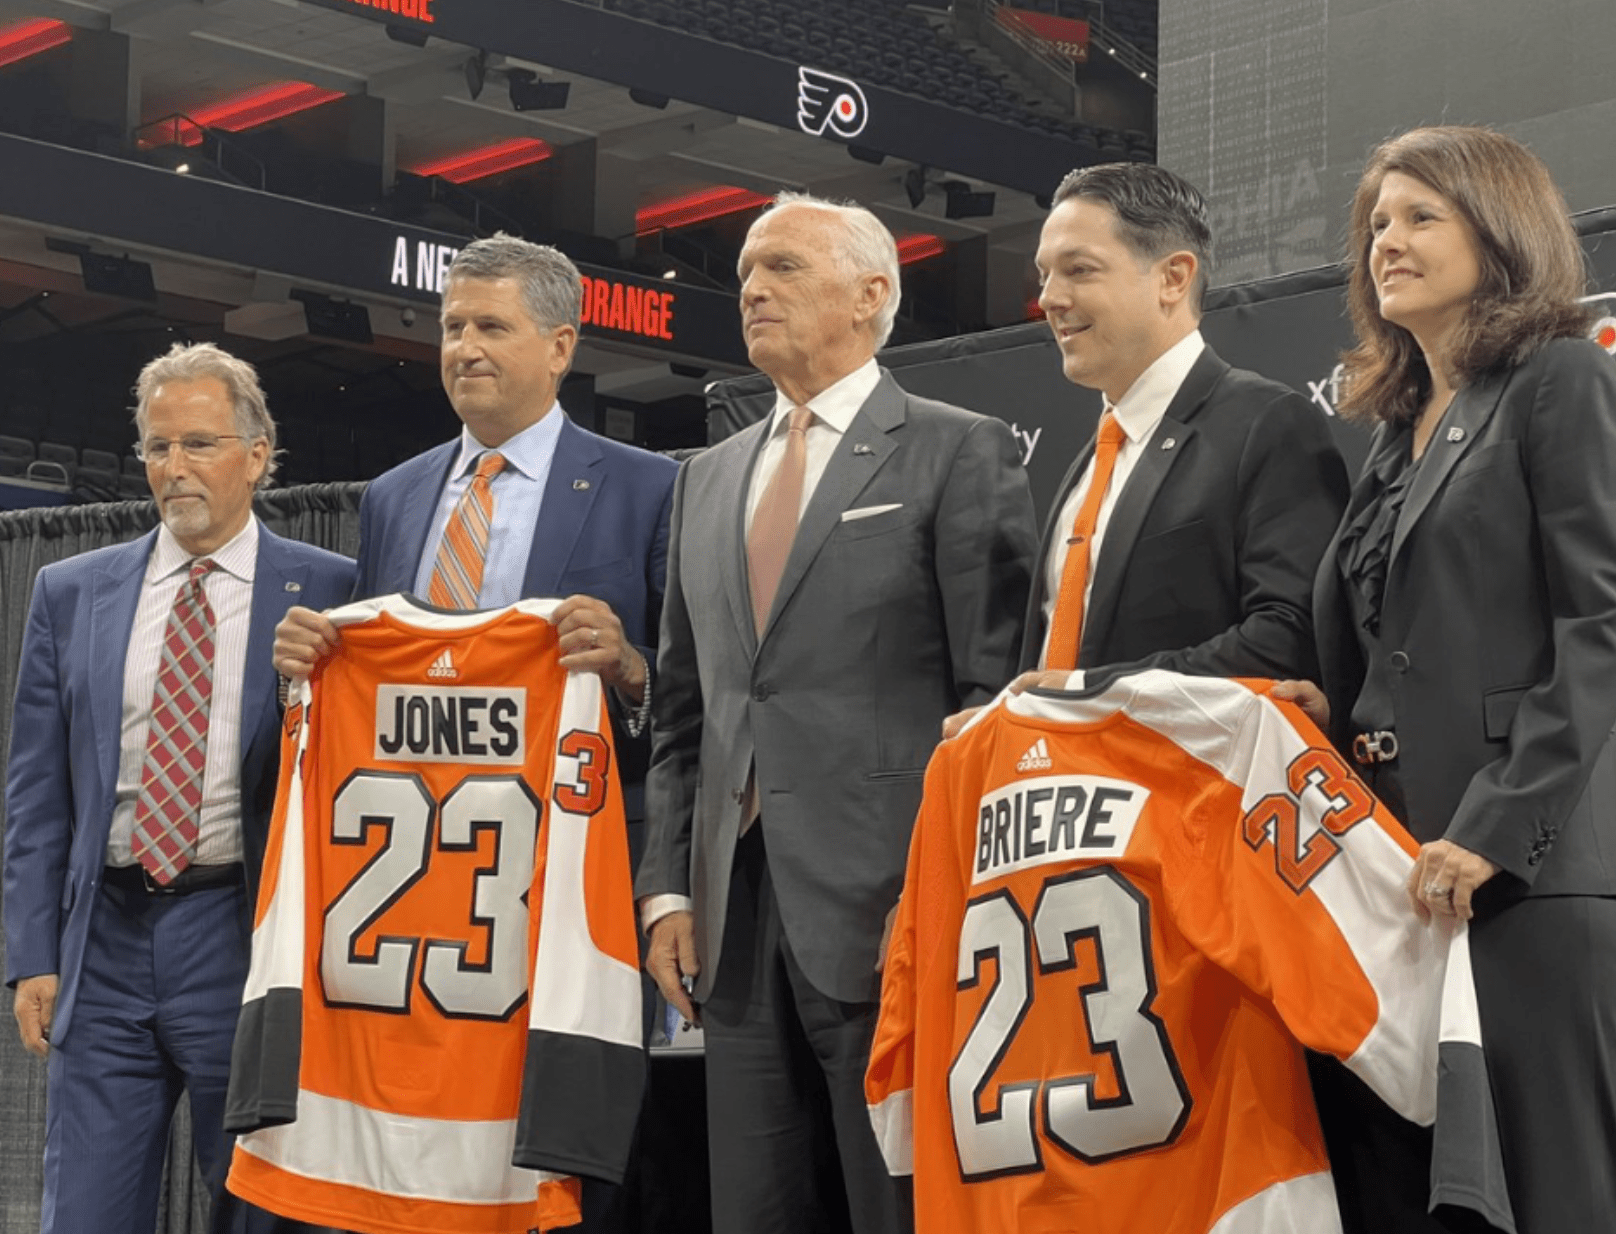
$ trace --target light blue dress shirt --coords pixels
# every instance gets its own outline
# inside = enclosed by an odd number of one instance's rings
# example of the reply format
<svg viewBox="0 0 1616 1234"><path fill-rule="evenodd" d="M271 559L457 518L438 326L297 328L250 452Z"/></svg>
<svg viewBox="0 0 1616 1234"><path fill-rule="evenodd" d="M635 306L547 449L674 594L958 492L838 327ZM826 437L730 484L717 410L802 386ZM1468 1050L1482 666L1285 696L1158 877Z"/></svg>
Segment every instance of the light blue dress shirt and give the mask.
<svg viewBox="0 0 1616 1234"><path fill-rule="evenodd" d="M497 447L507 463L491 482L494 505L488 552L478 599L479 608L495 608L521 600L522 588L546 485L565 416L557 402L542 418ZM470 484L479 457L490 448L476 440L469 428L463 427L459 449L431 523L413 589L418 597L426 598L441 540L453 510Z"/></svg>

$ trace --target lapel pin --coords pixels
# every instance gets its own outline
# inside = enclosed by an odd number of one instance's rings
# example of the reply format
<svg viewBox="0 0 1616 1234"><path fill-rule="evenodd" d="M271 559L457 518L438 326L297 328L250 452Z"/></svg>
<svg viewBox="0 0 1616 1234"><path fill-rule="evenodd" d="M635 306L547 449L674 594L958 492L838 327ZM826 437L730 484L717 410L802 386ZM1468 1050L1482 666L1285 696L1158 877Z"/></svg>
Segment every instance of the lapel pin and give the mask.
<svg viewBox="0 0 1616 1234"><path fill-rule="evenodd" d="M1461 427L1454 426L1449 428L1447 435L1447 440L1452 443L1456 443L1462 441L1465 436L1465 430Z"/></svg>
<svg viewBox="0 0 1616 1234"><path fill-rule="evenodd" d="M294 593L301 591L301 584L294 581L289 581L284 584L284 591Z"/></svg>
<svg viewBox="0 0 1616 1234"><path fill-rule="evenodd" d="M852 451L853 455L873 455L874 452L871 446L863 443L858 443L853 446Z"/></svg>
<svg viewBox="0 0 1616 1234"><path fill-rule="evenodd" d="M586 479L575 479L572 484L573 491L587 491L590 487L590 482Z"/></svg>
<svg viewBox="0 0 1616 1234"><path fill-rule="evenodd" d="M1172 437L1168 437L1163 440L1160 448L1163 450L1169 450L1175 447L1176 443L1176 439Z"/></svg>

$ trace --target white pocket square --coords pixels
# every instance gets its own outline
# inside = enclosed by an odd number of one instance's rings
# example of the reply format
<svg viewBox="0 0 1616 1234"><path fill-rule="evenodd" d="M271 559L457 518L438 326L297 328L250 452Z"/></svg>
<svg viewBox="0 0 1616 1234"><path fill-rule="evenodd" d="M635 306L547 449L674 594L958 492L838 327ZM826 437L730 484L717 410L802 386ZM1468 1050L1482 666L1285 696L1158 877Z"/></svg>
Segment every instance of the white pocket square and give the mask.
<svg viewBox="0 0 1616 1234"><path fill-rule="evenodd" d="M861 508L849 509L841 514L840 521L847 522L870 517L890 512L902 508L902 503L893 503Z"/></svg>

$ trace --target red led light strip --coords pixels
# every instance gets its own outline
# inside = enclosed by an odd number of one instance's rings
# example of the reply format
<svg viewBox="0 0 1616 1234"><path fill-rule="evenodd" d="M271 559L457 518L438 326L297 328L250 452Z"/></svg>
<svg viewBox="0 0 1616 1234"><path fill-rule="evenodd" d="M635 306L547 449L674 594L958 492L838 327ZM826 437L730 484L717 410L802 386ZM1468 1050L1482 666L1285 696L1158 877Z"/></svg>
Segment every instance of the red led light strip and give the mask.
<svg viewBox="0 0 1616 1234"><path fill-rule="evenodd" d="M72 37L72 28L64 21L42 18L33 18L0 30L0 67L15 63L69 42Z"/></svg>
<svg viewBox="0 0 1616 1234"><path fill-rule="evenodd" d="M770 202L773 196L731 186L721 186L700 191L642 208L636 214L636 233L643 235L660 230L671 230L754 209Z"/></svg>
<svg viewBox="0 0 1616 1234"><path fill-rule="evenodd" d="M915 234L902 237L896 242L900 264L905 265L921 261L942 254L948 246L940 237L930 234Z"/></svg>
<svg viewBox="0 0 1616 1234"><path fill-rule="evenodd" d="M543 161L552 157L554 150L547 142L536 138L519 137L475 150L446 157L411 169L413 174L426 177L438 176L454 184L463 184Z"/></svg>
<svg viewBox="0 0 1616 1234"><path fill-rule="evenodd" d="M243 131L314 108L343 97L343 92L296 81L269 84L190 111L186 117L177 118L173 126L163 125L168 140L187 146L199 145L202 140L201 128L215 128L228 132ZM141 145L161 145L167 142L153 138L143 138Z"/></svg>

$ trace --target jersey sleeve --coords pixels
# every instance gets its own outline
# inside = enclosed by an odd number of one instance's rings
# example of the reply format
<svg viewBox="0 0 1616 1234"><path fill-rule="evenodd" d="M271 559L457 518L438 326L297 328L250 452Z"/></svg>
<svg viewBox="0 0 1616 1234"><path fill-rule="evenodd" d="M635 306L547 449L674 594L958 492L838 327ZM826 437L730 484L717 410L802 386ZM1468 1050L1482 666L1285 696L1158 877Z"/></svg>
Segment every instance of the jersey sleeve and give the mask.
<svg viewBox="0 0 1616 1234"><path fill-rule="evenodd" d="M513 1162L518 1165L621 1182L641 1104L644 1081L642 1002L625 822L609 724L599 678L591 673L569 673L557 728L555 770L536 853L531 919L536 934L523 1091Z"/></svg>
<svg viewBox="0 0 1616 1234"><path fill-rule="evenodd" d="M305 905L304 789L313 752L309 741L315 710L311 686L304 681L290 701L284 717L277 791L255 913L250 966L234 1043L224 1119L224 1129L237 1134L296 1121L302 1039Z"/></svg>
<svg viewBox="0 0 1616 1234"><path fill-rule="evenodd" d="M873 1129L889 1173L897 1177L913 1174L913 1101L916 1067L916 1028L918 1001L916 966L916 904L922 893L919 871L921 852L928 830L927 814L936 812L935 797L928 795L913 833L904 886L897 908L883 963L880 1011L865 1079L866 1098Z"/></svg>
<svg viewBox="0 0 1616 1234"><path fill-rule="evenodd" d="M1418 921L1403 890L1413 863L1414 843L1300 710L1254 692L1226 744L1222 788L1201 800L1177 851L1186 864L1165 874L1169 895L1178 900L1179 919L1196 945L1250 989L1269 998L1291 1032L1305 1045L1340 1058L1403 1117L1429 1126L1435 1114L1438 1029L1450 933L1443 925Z"/></svg>

